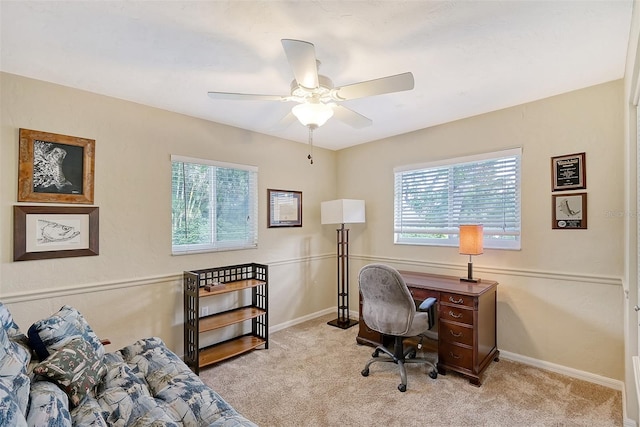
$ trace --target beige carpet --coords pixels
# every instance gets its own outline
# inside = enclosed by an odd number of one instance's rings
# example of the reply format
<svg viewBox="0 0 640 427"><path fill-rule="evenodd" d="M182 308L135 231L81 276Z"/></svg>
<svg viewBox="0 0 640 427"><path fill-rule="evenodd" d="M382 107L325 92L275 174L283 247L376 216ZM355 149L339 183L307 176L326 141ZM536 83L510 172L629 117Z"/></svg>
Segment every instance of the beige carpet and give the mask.
<svg viewBox="0 0 640 427"><path fill-rule="evenodd" d="M485 373L482 387L476 387L454 372L434 379L429 378L425 367L408 365L408 387L405 393L398 392L399 376L396 364L372 364L370 377L362 377L360 372L372 353L373 348L356 344L357 327L344 330L326 325L330 315L271 334L269 350L258 350L200 371L202 380L218 392L242 414L260 426L489 426L622 426L621 392L507 360L492 363Z"/></svg>

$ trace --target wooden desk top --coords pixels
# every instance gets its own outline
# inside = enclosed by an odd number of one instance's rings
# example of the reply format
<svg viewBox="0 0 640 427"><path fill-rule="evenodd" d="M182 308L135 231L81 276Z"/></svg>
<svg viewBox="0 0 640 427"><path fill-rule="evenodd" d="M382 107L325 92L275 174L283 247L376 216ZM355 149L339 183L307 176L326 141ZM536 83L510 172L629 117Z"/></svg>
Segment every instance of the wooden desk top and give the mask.
<svg viewBox="0 0 640 427"><path fill-rule="evenodd" d="M484 279L477 283L461 281L459 277L432 274L406 271L399 271L406 283L408 287L419 288L453 293L472 296L477 296L481 295L497 286L499 282Z"/></svg>

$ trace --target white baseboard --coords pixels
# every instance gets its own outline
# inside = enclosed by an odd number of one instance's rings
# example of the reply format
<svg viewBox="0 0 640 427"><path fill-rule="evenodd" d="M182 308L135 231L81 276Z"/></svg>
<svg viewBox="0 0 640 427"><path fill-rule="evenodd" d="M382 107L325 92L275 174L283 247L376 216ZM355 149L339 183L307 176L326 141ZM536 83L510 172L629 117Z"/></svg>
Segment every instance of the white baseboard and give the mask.
<svg viewBox="0 0 640 427"><path fill-rule="evenodd" d="M337 310L334 308L329 308L316 312L285 322L269 327L269 332L270 334L307 321L329 314ZM357 318L357 312L356 315L354 318ZM353 314L350 315L353 316Z"/></svg>
<svg viewBox="0 0 640 427"><path fill-rule="evenodd" d="M600 385L620 391L624 391L624 384L622 381L616 380L591 373L560 365L548 362L511 352L500 350L500 357L509 360L518 362L539 368L596 384Z"/></svg>

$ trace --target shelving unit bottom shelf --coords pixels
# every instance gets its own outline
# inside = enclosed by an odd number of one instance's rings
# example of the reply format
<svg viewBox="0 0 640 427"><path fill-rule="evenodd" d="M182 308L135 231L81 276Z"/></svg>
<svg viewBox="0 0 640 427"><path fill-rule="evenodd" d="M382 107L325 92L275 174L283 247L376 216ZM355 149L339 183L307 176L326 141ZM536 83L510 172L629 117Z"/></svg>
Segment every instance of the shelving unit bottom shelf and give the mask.
<svg viewBox="0 0 640 427"><path fill-rule="evenodd" d="M254 349L266 343L266 340L252 335L245 335L240 337L204 348L200 349L199 354L199 366L200 368L214 364L239 355Z"/></svg>

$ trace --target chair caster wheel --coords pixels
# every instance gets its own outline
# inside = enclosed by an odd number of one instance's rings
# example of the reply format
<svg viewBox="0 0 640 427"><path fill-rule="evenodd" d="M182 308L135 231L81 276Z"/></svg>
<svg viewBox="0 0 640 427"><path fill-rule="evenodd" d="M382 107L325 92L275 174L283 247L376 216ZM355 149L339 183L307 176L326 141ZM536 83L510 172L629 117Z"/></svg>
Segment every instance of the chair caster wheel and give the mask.
<svg viewBox="0 0 640 427"><path fill-rule="evenodd" d="M401 392L405 392L407 387L406 386L405 384L402 384L398 385L398 390Z"/></svg>
<svg viewBox="0 0 640 427"><path fill-rule="evenodd" d="M379 353L377 350L372 353L372 357L375 358L379 357Z"/></svg>
<svg viewBox="0 0 640 427"><path fill-rule="evenodd" d="M434 370L429 373L430 378L435 379L437 378L438 374L437 370Z"/></svg>
<svg viewBox="0 0 640 427"><path fill-rule="evenodd" d="M408 359L412 359L416 357L416 352L410 352L407 356Z"/></svg>
<svg viewBox="0 0 640 427"><path fill-rule="evenodd" d="M363 369L361 372L362 376L367 377L369 374L369 369Z"/></svg>

